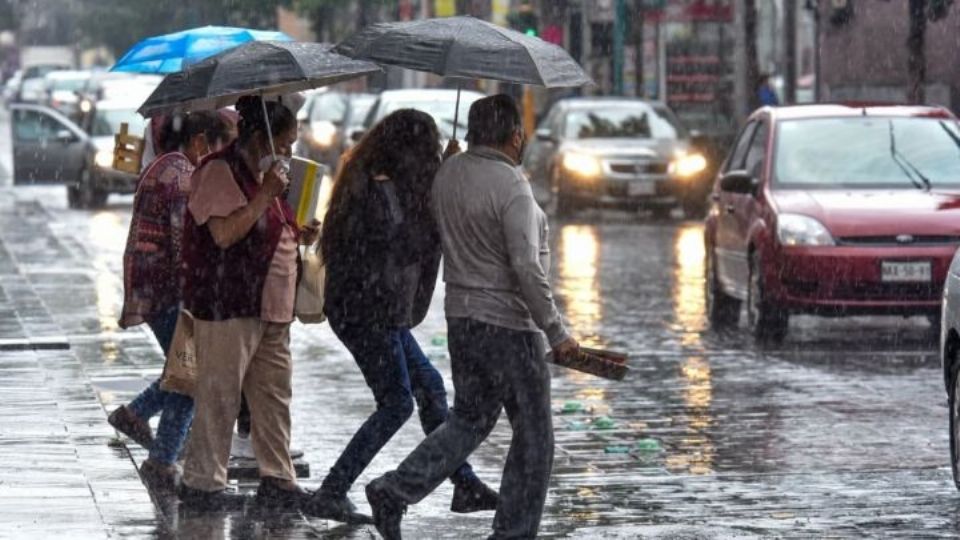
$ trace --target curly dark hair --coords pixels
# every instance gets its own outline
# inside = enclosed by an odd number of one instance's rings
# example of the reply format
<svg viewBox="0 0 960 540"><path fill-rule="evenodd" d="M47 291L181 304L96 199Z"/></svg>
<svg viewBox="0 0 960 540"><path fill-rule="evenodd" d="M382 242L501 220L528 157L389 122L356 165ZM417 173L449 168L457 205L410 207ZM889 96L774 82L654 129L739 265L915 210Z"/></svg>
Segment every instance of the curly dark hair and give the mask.
<svg viewBox="0 0 960 540"><path fill-rule="evenodd" d="M243 96L236 102L235 107L240 117L238 125L238 138L241 143L245 143L255 134L259 132L266 133L266 125L264 117L264 109L261 97L257 96ZM280 103L272 101L266 101L267 118L272 135L276 137L283 133L296 128L297 123L295 115L286 107Z"/></svg>
<svg viewBox="0 0 960 540"><path fill-rule="evenodd" d="M401 203L414 217L429 213L429 192L440 163L439 131L432 117L424 112L413 109L400 109L390 114L370 129L342 160L335 178L328 209L323 224L320 248L326 261L335 253L344 222L349 214L366 195L368 183L374 176L383 175L388 176L395 182Z"/></svg>
<svg viewBox="0 0 960 540"><path fill-rule="evenodd" d="M162 134L158 142L162 153L175 151L187 145L194 136L203 134L211 145L218 141L226 140L228 133L228 126L216 111L196 111L163 119Z"/></svg>

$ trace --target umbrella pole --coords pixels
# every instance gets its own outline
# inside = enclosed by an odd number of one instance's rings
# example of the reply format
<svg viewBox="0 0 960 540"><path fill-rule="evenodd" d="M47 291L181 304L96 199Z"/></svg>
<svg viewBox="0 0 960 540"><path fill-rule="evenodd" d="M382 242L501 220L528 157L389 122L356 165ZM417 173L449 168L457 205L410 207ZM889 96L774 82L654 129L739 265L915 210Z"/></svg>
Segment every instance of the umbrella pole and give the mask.
<svg viewBox="0 0 960 540"><path fill-rule="evenodd" d="M273 137L271 128L266 104L263 94L261 92L261 101L265 124L272 158L273 161L277 161Z"/></svg>
<svg viewBox="0 0 960 540"><path fill-rule="evenodd" d="M457 133L458 121L459 109L461 93L461 88L462 82L458 78L457 87L457 94L454 119L452 140L457 141Z"/></svg>

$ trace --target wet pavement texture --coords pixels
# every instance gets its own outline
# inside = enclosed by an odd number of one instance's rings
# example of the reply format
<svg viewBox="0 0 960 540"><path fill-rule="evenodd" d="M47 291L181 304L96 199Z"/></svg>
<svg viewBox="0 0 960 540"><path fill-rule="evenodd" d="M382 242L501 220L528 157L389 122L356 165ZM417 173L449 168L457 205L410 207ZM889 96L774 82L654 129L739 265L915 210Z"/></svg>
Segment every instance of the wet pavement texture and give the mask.
<svg viewBox="0 0 960 540"><path fill-rule="evenodd" d="M623 382L611 382L556 367L553 373L557 460L541 531L544 538L954 537L960 529L960 504L948 467L947 412L933 336L924 319L860 318L834 320L797 317L783 346L757 348L743 329L719 335L708 330L704 312L702 226L693 222L656 222L616 213L587 212L570 221L553 223L555 292L574 333L586 344L630 352L632 371ZM104 416L160 374L160 350L145 329L119 330L115 324L121 301L121 261L132 199L112 196L109 208L96 212L67 210L63 187L0 189L0 382L4 387L0 408L0 537L45 537L70 533L74 538L153 537L216 538L375 538L372 527L347 527L294 514L264 515L253 507L247 513L197 514L178 508L174 501L151 501L134 468L147 456L135 445L117 445ZM355 364L327 326L295 325L291 333L294 358L293 444L305 451L312 470L306 486L316 487L354 431L373 409L373 400ZM405 515L403 530L408 538L486 538L492 513L464 516L447 512L453 487L446 483ZM354 486L350 496L365 510L364 483L395 466L423 437L415 416L394 438ZM451 393L441 286L429 315L415 335L443 373ZM470 460L481 477L496 486L509 442L509 425L504 417L489 439Z"/></svg>

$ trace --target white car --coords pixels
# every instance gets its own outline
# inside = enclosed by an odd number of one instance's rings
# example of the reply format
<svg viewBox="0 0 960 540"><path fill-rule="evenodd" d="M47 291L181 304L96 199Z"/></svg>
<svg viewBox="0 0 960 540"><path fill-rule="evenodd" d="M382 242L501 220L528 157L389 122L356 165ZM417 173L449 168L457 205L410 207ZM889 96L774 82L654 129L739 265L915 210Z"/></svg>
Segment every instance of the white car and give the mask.
<svg viewBox="0 0 960 540"><path fill-rule="evenodd" d="M940 344L941 364L948 397L951 462L951 466L956 487L960 491L960 375L960 330L960 251L958 251L951 263L944 286Z"/></svg>
<svg viewBox="0 0 960 540"><path fill-rule="evenodd" d="M463 141L467 131L468 115L471 104L485 96L477 91L463 90L460 95L459 109L456 109L457 89L405 89L403 90L388 90L381 93L364 122L364 130L368 130L387 115L399 109L412 108L425 112L434 118L440 133L441 145L444 149L452 135L455 115L457 126L457 139ZM461 143L461 148L466 149L466 145ZM454 109L459 111L457 116Z"/></svg>

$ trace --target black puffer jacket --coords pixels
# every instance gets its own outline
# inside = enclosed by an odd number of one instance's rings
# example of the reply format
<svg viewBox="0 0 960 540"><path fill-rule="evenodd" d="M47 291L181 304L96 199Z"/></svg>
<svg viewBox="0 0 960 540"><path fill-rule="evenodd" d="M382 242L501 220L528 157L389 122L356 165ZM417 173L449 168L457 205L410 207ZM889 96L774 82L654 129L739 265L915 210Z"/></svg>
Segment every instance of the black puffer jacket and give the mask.
<svg viewBox="0 0 960 540"><path fill-rule="evenodd" d="M332 252L326 261L325 312L332 321L382 329L416 327L427 313L436 282L441 254L439 235L425 196L418 197L400 190L403 181L377 180L369 178L344 178L340 181L354 181L360 187L350 198L347 216L336 229Z"/></svg>

